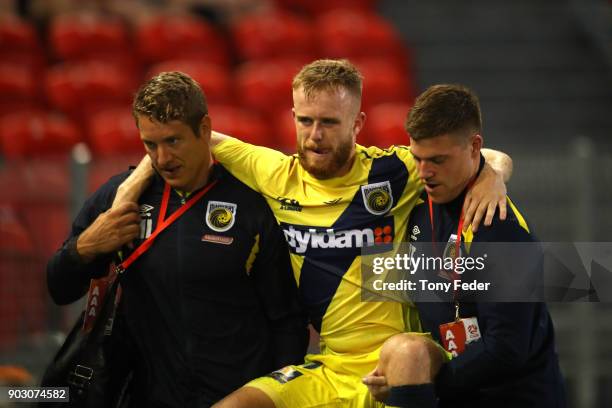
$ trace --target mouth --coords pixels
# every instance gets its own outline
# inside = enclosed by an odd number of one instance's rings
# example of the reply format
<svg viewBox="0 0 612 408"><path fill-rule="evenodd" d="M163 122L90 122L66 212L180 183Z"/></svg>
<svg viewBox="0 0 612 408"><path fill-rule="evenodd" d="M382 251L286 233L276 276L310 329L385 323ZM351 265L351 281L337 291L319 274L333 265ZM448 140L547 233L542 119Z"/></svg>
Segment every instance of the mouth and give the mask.
<svg viewBox="0 0 612 408"><path fill-rule="evenodd" d="M425 182L425 189L428 194L432 193L436 191L436 188L440 187L440 184L429 182Z"/></svg>
<svg viewBox="0 0 612 408"><path fill-rule="evenodd" d="M160 170L161 175L165 177L166 178L176 178L181 168L180 164L175 166L168 166L161 169Z"/></svg>
<svg viewBox="0 0 612 408"><path fill-rule="evenodd" d="M323 157L330 153L330 149L320 148L307 148L306 150L316 157Z"/></svg>

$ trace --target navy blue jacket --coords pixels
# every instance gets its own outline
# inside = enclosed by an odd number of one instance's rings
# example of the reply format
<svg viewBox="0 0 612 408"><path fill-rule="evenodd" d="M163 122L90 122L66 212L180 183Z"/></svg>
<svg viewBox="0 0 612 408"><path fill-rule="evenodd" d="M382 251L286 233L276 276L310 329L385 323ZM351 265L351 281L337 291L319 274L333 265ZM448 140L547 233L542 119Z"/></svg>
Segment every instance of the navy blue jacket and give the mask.
<svg viewBox="0 0 612 408"><path fill-rule="evenodd" d="M250 380L285 365L303 362L307 341L306 321L299 304L296 284L291 271L286 244L269 207L261 196L233 177L221 165L215 165L210 179L219 181L199 201L158 236L152 247L125 272L120 312L138 352L136 390L132 406L154 406L165 407L208 406ZM47 270L49 291L57 304L66 304L74 301L86 294L90 278L105 275L111 255L86 264L81 263L68 248L68 241L73 240L103 212L111 206L117 187L127 176L127 172L111 179L89 198L76 218L69 238L49 262ZM157 174L152 184L140 198L141 234L138 244L155 229L164 186L163 179ZM213 214L219 203L235 208L230 224L227 217L216 220ZM172 189L166 218L186 201Z"/></svg>
<svg viewBox="0 0 612 408"><path fill-rule="evenodd" d="M481 226L474 235L462 234L461 251L474 259L486 253L483 271L467 272L461 277L462 281L490 281L500 290L484 295L484 291L468 293L459 290L456 295L459 300L461 317L477 317L482 338L468 345L463 353L443 365L436 378L436 391L440 398L439 407L541 407L560 408L566 406L565 390L555 349L553 325L545 303L525 301L529 292L537 298L538 282L542 272L542 255L539 244L522 216L508 198L508 219L501 222L496 214L490 227ZM441 205L433 204L434 236L432 241L432 228L426 192L422 196L410 217L409 234L418 255L423 252L449 255L455 250L451 234L456 235L465 192L451 202ZM436 341L440 342L439 325L454 321L455 309L453 300L454 292L445 302L416 302L424 331L431 332ZM519 243L523 244L483 244L488 242ZM430 279L444 281L439 275ZM513 302L498 302L501 300L522 300Z"/></svg>

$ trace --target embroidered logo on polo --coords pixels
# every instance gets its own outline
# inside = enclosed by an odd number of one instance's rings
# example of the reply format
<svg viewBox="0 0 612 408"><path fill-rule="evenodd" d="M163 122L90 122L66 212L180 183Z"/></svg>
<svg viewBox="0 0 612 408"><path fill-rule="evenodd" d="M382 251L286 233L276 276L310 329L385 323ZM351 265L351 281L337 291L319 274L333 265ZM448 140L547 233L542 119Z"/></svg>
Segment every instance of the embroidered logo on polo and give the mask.
<svg viewBox="0 0 612 408"><path fill-rule="evenodd" d="M374 215L381 215L386 213L393 206L393 199L390 181L386 181L384 182L369 184L361 187L364 205L367 211Z"/></svg>
<svg viewBox="0 0 612 408"><path fill-rule="evenodd" d="M142 204L139 209L139 214L141 219L140 226L140 234L139 238L142 240L147 239L151 235L152 231L152 211L155 207L148 204Z"/></svg>
<svg viewBox="0 0 612 408"><path fill-rule="evenodd" d="M237 210L237 204L218 201L209 201L207 205L206 216L205 218L207 227L217 232L225 232L232 228L235 222Z"/></svg>
<svg viewBox="0 0 612 408"><path fill-rule="evenodd" d="M299 202L297 200L279 196L277 199L280 203L281 204L280 209L283 210L301 212L303 209Z"/></svg>
<svg viewBox="0 0 612 408"><path fill-rule="evenodd" d="M418 240L417 235L419 235L421 233L419 227L416 225L412 228L410 237L413 241L417 241Z"/></svg>
<svg viewBox="0 0 612 408"><path fill-rule="evenodd" d="M324 201L324 204L329 205L334 205L338 203L342 200L342 198L339 198L331 200L327 201Z"/></svg>

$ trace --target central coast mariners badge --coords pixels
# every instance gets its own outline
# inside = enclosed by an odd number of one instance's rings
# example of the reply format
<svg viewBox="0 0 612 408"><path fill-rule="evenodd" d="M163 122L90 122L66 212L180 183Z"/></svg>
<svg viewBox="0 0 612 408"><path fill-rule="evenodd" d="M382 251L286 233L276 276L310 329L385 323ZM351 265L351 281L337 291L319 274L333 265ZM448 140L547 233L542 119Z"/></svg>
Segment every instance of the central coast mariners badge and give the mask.
<svg viewBox="0 0 612 408"><path fill-rule="evenodd" d="M237 205L233 203L222 202L218 201L209 201L207 206L206 217L206 223L209 228L217 232L224 232L229 230L234 224L236 217Z"/></svg>
<svg viewBox="0 0 612 408"><path fill-rule="evenodd" d="M374 215L381 215L386 213L393 206L393 199L390 182L386 180L385 182L375 183L361 186L361 190L365 207L367 211Z"/></svg>

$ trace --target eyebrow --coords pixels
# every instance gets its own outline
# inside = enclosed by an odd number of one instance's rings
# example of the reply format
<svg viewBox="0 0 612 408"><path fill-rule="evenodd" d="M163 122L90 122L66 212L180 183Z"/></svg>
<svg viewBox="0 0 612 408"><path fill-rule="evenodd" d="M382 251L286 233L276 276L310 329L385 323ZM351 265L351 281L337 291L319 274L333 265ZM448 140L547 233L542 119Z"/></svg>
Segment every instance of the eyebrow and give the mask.
<svg viewBox="0 0 612 408"><path fill-rule="evenodd" d="M321 122L325 122L323 121L338 123L340 122L340 119L333 117L321 117L321 118L309 116L310 115L300 115L296 114L296 118L299 120L304 119L318 120Z"/></svg>
<svg viewBox="0 0 612 408"><path fill-rule="evenodd" d="M161 143L167 142L171 139L175 139L179 138L179 135L175 134L171 134L162 138ZM158 144L155 142L145 138L141 138L142 141L146 143L151 143Z"/></svg>
<svg viewBox="0 0 612 408"><path fill-rule="evenodd" d="M436 159L439 159L447 157L447 155L436 155L428 157L420 157L415 154L411 150L411 153L416 160L423 160L432 161Z"/></svg>

